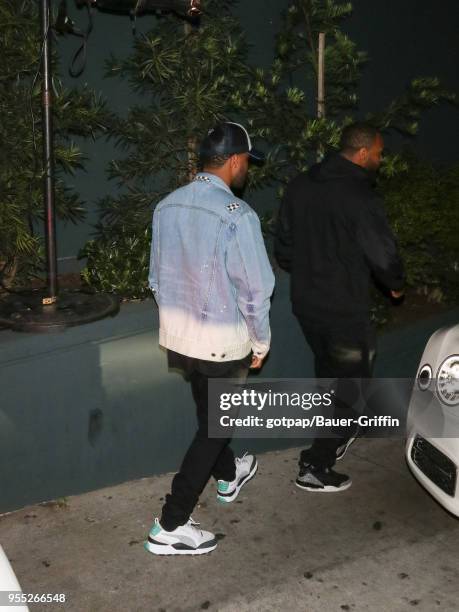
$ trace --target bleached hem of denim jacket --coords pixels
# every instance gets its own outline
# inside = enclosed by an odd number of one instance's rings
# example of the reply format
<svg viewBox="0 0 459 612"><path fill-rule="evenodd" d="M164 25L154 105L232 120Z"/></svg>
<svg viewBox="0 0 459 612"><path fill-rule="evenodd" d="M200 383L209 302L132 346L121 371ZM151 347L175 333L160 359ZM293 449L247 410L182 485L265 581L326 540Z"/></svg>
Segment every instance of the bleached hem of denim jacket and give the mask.
<svg viewBox="0 0 459 612"><path fill-rule="evenodd" d="M210 361L216 361L221 362L241 359L248 355L252 349L252 344L249 338L243 343L237 343L233 345L222 345L216 342L208 342L204 340L197 341L196 338L176 337L160 327L159 334L159 344L163 347L184 355L195 358Z"/></svg>

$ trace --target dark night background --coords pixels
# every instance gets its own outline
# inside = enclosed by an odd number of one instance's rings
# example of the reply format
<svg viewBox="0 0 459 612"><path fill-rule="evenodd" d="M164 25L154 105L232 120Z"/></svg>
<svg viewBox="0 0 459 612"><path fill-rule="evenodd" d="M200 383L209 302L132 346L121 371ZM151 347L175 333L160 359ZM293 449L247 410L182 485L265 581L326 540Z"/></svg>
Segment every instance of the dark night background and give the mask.
<svg viewBox="0 0 459 612"><path fill-rule="evenodd" d="M457 0L353 0L354 14L343 22L343 30L356 42L359 49L368 52L369 59L362 76L360 90L360 105L355 118L363 118L367 112L381 110L395 97L401 94L412 78L422 76L438 76L446 89L458 91L458 52L459 10ZM68 76L67 71L71 58L79 43L75 38L67 37L58 41L65 84L69 86L76 85L81 86L85 83L102 93L113 110L122 113L134 102L138 101L129 89L128 84L117 79L104 79L104 63L111 53L121 57L130 53L133 40L129 18L97 13L88 46L88 62L85 72L76 80ZM123 155L114 149L113 143L101 139L94 143L88 141L79 143L88 158L85 172L78 172L72 181L88 208L87 223L76 226L61 224L58 231L58 247L61 272L74 270L76 254L90 235L96 218L96 203L99 198L116 190L116 183L108 181L105 172L109 159ZM392 137L385 140L390 147L396 149L405 144L412 146L420 156L442 164L457 161L457 136L459 132L459 111L450 105L442 105L423 114L418 137L408 139ZM282 10L288 5L288 0L241 0L236 10L251 46L250 62L268 67L273 57L274 38L280 27ZM82 29L86 26L86 13L77 10L69 3L72 16ZM137 32L148 31L155 16L145 16L137 20Z"/></svg>

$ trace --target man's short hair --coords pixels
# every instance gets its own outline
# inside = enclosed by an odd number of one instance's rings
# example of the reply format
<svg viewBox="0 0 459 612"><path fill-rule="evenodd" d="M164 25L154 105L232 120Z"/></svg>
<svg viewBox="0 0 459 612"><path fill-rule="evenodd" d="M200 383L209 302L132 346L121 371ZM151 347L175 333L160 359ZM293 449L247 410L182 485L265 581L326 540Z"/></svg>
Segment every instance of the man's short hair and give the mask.
<svg viewBox="0 0 459 612"><path fill-rule="evenodd" d="M232 155L233 154L228 155L200 156L200 162L202 167L217 168L221 168Z"/></svg>
<svg viewBox="0 0 459 612"><path fill-rule="evenodd" d="M370 149L379 133L380 133L378 129L373 126L363 123L355 123L345 127L341 135L340 146L340 151L345 152L355 152L362 148Z"/></svg>

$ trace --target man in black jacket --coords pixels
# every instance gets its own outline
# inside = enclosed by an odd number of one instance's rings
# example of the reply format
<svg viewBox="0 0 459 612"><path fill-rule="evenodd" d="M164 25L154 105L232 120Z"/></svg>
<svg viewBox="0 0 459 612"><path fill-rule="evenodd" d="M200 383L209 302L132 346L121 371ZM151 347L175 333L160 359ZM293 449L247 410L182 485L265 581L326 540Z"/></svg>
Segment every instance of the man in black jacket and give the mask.
<svg viewBox="0 0 459 612"><path fill-rule="evenodd" d="M280 266L291 273L291 298L293 311L314 354L316 377L338 379L334 416L355 416L345 380L349 378L365 379L371 377L375 355L375 335L370 323L370 277L390 292L393 298L402 297L403 269L393 235L388 223L381 200L372 189L372 179L381 162L383 139L376 129L365 124L353 124L343 130L340 151L296 178L288 185L279 215L276 254ZM339 491L350 487L351 479L332 470L337 459L342 457L357 433L348 430L337 437L315 439L311 448L301 451L300 472L295 484L301 488L313 491Z"/></svg>

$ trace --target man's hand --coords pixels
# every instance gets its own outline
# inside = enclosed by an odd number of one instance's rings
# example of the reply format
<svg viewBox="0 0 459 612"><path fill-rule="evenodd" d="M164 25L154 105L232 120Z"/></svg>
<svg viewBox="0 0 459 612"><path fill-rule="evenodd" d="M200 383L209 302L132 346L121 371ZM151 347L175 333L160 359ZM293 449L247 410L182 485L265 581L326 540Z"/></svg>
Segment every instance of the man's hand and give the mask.
<svg viewBox="0 0 459 612"><path fill-rule="evenodd" d="M397 299L399 299L403 297L404 295L404 291L402 290L398 291L392 290L390 292L392 298Z"/></svg>
<svg viewBox="0 0 459 612"><path fill-rule="evenodd" d="M252 359L251 363L249 367L251 369L260 369L262 366L264 358L257 357L256 355L252 355Z"/></svg>

